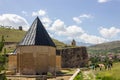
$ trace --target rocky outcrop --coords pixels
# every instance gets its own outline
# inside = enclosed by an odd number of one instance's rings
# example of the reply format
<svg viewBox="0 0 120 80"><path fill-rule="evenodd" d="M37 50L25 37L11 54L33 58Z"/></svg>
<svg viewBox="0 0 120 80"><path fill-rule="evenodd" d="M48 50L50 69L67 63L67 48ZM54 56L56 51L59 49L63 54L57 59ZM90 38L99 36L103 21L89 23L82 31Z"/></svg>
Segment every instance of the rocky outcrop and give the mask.
<svg viewBox="0 0 120 80"><path fill-rule="evenodd" d="M65 49L57 50L57 55L60 55L61 57L62 68L74 68L83 67L87 65L88 63L88 56L87 52L86 47L77 47L75 48L69 48Z"/></svg>

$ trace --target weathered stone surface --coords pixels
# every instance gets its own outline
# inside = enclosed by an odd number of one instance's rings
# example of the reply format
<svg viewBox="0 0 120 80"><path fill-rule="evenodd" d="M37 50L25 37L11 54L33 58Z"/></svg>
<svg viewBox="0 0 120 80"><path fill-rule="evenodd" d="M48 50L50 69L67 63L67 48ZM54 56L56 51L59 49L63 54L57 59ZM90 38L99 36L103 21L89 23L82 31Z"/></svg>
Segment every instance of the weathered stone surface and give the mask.
<svg viewBox="0 0 120 80"><path fill-rule="evenodd" d="M57 54L61 55L61 58L62 68L72 68L83 67L87 65L88 61L88 56L87 52L86 47L78 47L76 48L70 48L59 50L57 50Z"/></svg>

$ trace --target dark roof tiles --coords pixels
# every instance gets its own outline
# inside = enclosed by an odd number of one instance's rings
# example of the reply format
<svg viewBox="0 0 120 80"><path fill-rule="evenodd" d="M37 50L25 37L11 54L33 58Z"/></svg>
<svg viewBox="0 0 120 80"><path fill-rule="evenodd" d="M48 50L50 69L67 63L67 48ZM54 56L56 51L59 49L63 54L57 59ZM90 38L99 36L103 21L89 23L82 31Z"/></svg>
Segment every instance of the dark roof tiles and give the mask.
<svg viewBox="0 0 120 80"><path fill-rule="evenodd" d="M30 28L26 34L24 38L19 44L20 45L36 45L47 46L51 46L55 47L55 44L54 43L48 34L46 30L38 17L34 20L34 21Z"/></svg>

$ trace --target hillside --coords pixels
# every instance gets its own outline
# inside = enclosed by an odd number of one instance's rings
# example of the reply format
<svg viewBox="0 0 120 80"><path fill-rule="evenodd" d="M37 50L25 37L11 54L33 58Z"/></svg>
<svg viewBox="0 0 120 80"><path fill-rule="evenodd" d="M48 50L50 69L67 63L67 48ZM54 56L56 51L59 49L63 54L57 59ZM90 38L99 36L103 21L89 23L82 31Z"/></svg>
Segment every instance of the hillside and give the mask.
<svg viewBox="0 0 120 80"><path fill-rule="evenodd" d="M89 54L90 53L109 53L107 52L116 53L120 53L120 41L114 41L110 42L99 44L92 46L88 47Z"/></svg>
<svg viewBox="0 0 120 80"><path fill-rule="evenodd" d="M24 36L26 32L24 31L16 30L16 29L2 28L0 26L0 39L1 41L1 36L4 35L5 41L6 42L17 42L21 41L21 40Z"/></svg>
<svg viewBox="0 0 120 80"><path fill-rule="evenodd" d="M15 49L16 45L16 43L20 42L23 38L26 32L27 31L22 31L14 29L4 28L0 27L0 39L1 41L1 36L4 35L5 41L6 42L15 42L15 43L8 45L4 46L6 47L8 51L6 52L11 52ZM53 41L59 50L59 48L63 48L67 45L65 44L64 43L59 41L55 39L53 39Z"/></svg>

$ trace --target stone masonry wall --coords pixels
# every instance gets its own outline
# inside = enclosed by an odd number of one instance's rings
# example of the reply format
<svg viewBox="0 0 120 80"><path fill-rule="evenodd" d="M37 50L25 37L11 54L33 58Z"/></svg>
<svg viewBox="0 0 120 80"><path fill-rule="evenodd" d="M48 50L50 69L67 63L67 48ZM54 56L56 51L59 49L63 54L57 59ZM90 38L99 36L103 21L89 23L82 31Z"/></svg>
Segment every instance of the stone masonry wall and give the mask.
<svg viewBox="0 0 120 80"><path fill-rule="evenodd" d="M57 50L57 54L60 54L61 56L61 62L62 68L72 68L83 67L87 65L88 63L88 56L87 52L86 47L78 47L74 48L69 48L65 49Z"/></svg>

